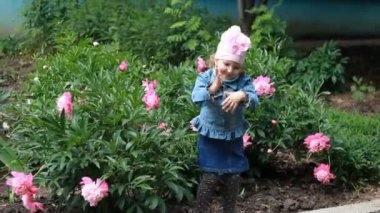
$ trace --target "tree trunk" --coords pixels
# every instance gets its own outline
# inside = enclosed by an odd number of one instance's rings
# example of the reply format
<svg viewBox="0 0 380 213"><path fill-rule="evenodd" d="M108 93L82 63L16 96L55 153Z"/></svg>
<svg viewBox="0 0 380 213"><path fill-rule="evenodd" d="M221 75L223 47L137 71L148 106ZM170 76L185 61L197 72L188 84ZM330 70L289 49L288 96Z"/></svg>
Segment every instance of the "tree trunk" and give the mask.
<svg viewBox="0 0 380 213"><path fill-rule="evenodd" d="M249 35L251 31L251 26L253 22L253 18L254 18L253 14L247 13L246 10L248 10L252 8L255 4L255 0L237 0L239 17L240 25L244 33Z"/></svg>
<svg viewBox="0 0 380 213"><path fill-rule="evenodd" d="M249 10L255 6L255 0L237 0L238 7L238 11L240 24L241 27L243 32L248 35L250 34L252 29L251 28L256 15L249 13L245 12L248 10ZM260 0L259 4L258 6L262 5L266 5L268 4L268 0Z"/></svg>

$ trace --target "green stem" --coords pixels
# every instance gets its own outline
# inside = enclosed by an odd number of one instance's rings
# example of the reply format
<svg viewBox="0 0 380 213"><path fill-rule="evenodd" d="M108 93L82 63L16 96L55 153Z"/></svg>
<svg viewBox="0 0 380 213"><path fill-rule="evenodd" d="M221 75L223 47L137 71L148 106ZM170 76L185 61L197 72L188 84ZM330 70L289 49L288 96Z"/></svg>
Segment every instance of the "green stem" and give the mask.
<svg viewBox="0 0 380 213"><path fill-rule="evenodd" d="M42 165L39 169L33 176L37 176L42 170L43 169L47 166L46 165L45 163L44 165Z"/></svg>
<svg viewBox="0 0 380 213"><path fill-rule="evenodd" d="M331 166L330 155L328 153L328 158L329 166Z"/></svg>

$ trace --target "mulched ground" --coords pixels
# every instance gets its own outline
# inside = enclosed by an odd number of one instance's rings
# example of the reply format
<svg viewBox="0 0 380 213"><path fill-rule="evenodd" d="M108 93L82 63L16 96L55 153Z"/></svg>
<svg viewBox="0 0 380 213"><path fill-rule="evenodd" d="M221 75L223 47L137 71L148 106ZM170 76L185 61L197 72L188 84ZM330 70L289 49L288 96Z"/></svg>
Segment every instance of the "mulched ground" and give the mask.
<svg viewBox="0 0 380 213"><path fill-rule="evenodd" d="M3 90L13 90L18 88L21 82L25 77L28 74L32 71L33 67L33 62L31 56L21 56L19 57L13 57L1 58L0 56L0 80L1 80L5 81L0 83L0 89Z"/></svg>
<svg viewBox="0 0 380 213"><path fill-rule="evenodd" d="M278 153L271 161L263 178L254 179L242 178L242 188L244 188L244 194L239 200L238 205L240 213L290 212L296 212L342 205L371 200L376 198L380 198L380 187L376 186L370 186L356 190L355 189L332 185L322 185L312 177L312 172L314 165L305 161L297 162L291 153ZM172 205L169 213L184 213L193 212L192 205ZM212 203L212 212L221 212L221 199L217 190Z"/></svg>
<svg viewBox="0 0 380 213"><path fill-rule="evenodd" d="M339 108L344 110L347 111L361 113L361 114L369 116L380 113L380 91L378 87L377 91L374 92L366 95L366 98L360 102L357 102L352 99L351 93L346 92L346 93L327 96L326 99L329 105L335 108Z"/></svg>
<svg viewBox="0 0 380 213"><path fill-rule="evenodd" d="M242 178L242 188L245 191L239 199L238 208L240 213L291 212L296 212L348 204L380 198L380 187L376 186L370 186L356 190L350 188L340 187L333 185L322 185L312 177L312 170L314 165L305 161L296 162L292 153L278 153L272 160L264 174L264 178ZM1 213L25 213L27 212L17 197L15 203L9 203L7 195L8 189L4 184L4 180L0 180L0 205ZM181 203L179 204L173 203L168 205L168 213L194 213L193 204L187 204ZM222 209L220 204L221 200L220 193L217 188L215 192L211 206L212 212L221 212ZM38 200L44 203L46 208L46 213L63 213L63 211L59 211L56 205L42 197Z"/></svg>

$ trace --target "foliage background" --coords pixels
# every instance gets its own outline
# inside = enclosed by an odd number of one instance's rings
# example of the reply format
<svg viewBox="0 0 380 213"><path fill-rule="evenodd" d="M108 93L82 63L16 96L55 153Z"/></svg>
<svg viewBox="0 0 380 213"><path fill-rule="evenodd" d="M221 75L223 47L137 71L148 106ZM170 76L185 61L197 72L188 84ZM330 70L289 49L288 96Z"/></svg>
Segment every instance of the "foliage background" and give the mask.
<svg viewBox="0 0 380 213"><path fill-rule="evenodd" d="M92 211L80 196L78 184L82 176L106 179L110 186L110 196L98 206L98 210L111 209L132 212L146 212L156 209L165 213L167 203L173 201L191 201L199 174L196 165L196 134L189 129L188 121L200 111L191 101L191 92L196 75L194 59L200 55L207 56L212 54L218 42L220 33L230 26L231 22L223 18L208 16L206 12L193 9L190 1L178 0L156 4L152 1L139 2L115 0L111 2L103 0L85 1L33 0L26 12L28 35L21 47L38 49L35 54L36 70L29 77L19 92L11 97L12 105L7 105L6 109L11 127L11 143L0 146L16 152L20 162L15 166L4 160L11 169L20 164L24 171L33 172L39 185L47 187L52 192L52 198L68 210L79 206L85 211ZM271 149L276 153L287 150L293 152L298 159L305 158L307 153L302 141L310 134L322 132L331 137L331 151L311 156L310 160L313 164L330 163L332 171L337 177L335 184L362 184L378 180L380 151L378 118L365 117L327 108L320 97L327 94L326 90L341 86L344 82L344 65L347 60L332 41L305 56L296 52L291 39L286 33L286 23L276 17L273 10L262 6L251 11L258 14L251 35L252 47L246 61L246 73L254 78L260 75L267 75L275 81L276 93L270 98L261 98L261 106L255 111L246 113L251 126L248 132L254 144L245 151L252 165L248 176L259 176L271 157L266 150ZM159 109L147 111L141 99L144 92L141 82L145 79L158 81L157 92L161 99ZM68 120L55 109L56 98L66 91L70 91L74 98L74 117ZM129 67L126 72L120 72L117 67L122 60L128 61ZM166 130L157 128L158 122L166 122L170 127ZM272 119L278 120L278 125L272 125ZM100 46L92 46L94 41L100 42ZM374 126L373 131L367 131L369 126ZM11 46L2 45L9 51Z"/></svg>

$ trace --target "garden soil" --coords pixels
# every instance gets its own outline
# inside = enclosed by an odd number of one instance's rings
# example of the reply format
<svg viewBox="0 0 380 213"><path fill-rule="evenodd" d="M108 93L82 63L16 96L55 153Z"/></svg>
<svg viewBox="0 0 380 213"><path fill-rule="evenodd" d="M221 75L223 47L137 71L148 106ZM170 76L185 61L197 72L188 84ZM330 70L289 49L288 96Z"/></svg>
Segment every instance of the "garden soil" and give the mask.
<svg viewBox="0 0 380 213"><path fill-rule="evenodd" d="M244 213L285 212L296 212L306 210L316 209L348 204L380 198L380 187L376 184L369 186L356 188L354 187L340 187L333 185L323 185L317 182L312 175L314 163L305 161L295 161L294 156L290 153L278 153L272 156L270 163L264 172L262 178L252 178L242 177L242 183L241 188L243 191L238 202L238 212ZM346 72L351 76L345 77L349 80L353 75L362 76L367 80L373 82L378 91L368 95L364 101L360 103L354 102L349 91L341 94L331 95L325 98L325 99L330 106L369 115L380 113L380 73L379 69L380 65L380 61L374 60L380 56L380 40L376 49L374 43L349 48L342 43L342 53L346 56L351 57L349 63L346 67ZM6 58L0 59L0 78L7 80L0 84L0 89L14 90L18 88L19 84L32 69L33 65L32 61L23 56L21 59L15 58ZM0 213L18 213L27 212L17 197L14 203L9 203L9 189L4 185L6 173L2 173L0 183ZM188 213L193 212L193 204L171 202L168 206L168 213ZM37 199L44 203L46 208L45 212L64 212L59 210L55 204L43 197ZM220 194L217 189L212 201L212 212L221 212L220 198ZM298 48L304 48L308 45L302 44Z"/></svg>
<svg viewBox="0 0 380 213"><path fill-rule="evenodd" d="M313 162L300 161L296 161L291 153L277 153L277 156L272 156L271 162L265 171L262 178L250 178L242 177L241 188L242 192L237 205L240 213L264 213L269 212L273 213L282 212L297 212L307 210L317 209L355 203L380 198L380 188L375 185L355 189L351 187L340 187L333 185L323 185L316 181L312 174L312 170L314 166ZM9 190L4 184L5 180L1 180L0 183L0 213L27 213L27 212L17 197L15 203L8 203L8 196ZM194 213L193 203L176 203L174 201L168 204L168 213ZM213 213L222 212L220 192L217 187L213 197L211 207ZM56 205L48 200L44 197L40 197L36 200L45 203L46 213L63 213L64 211L59 210Z"/></svg>

